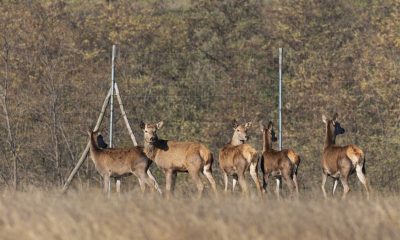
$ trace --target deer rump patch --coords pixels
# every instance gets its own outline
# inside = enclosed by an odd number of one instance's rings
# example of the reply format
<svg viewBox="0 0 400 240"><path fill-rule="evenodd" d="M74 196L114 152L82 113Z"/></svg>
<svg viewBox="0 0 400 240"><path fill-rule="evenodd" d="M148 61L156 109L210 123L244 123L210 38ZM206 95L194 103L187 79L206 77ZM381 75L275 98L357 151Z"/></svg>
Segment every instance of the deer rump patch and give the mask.
<svg viewBox="0 0 400 240"><path fill-rule="evenodd" d="M363 154L364 155L363 151L359 148L353 145L349 145L346 150L346 155L351 161L354 166L360 164L362 159Z"/></svg>

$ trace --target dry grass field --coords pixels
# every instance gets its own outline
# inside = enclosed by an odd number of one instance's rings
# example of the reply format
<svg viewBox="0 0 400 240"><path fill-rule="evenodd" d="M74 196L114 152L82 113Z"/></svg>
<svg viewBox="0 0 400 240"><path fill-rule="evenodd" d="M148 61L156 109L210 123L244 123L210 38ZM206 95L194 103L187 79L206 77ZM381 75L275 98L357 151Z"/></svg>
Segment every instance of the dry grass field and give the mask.
<svg viewBox="0 0 400 240"><path fill-rule="evenodd" d="M71 192L66 195L60 195L55 192L45 192L41 190L33 190L18 193L2 192L0 198L0 240L21 239L183 239L345 239L400 239L400 211L399 196L387 194L378 196L377 192L369 201L363 199L359 193L355 192L346 200L333 199L324 200L318 191L303 194L300 200L286 200L278 201L271 197L260 200L254 197L244 198L237 196L222 196L218 199L204 197L201 201L180 195L168 201L150 193L143 196L134 191L125 193L120 196L113 195L110 200L95 189L85 192Z"/></svg>

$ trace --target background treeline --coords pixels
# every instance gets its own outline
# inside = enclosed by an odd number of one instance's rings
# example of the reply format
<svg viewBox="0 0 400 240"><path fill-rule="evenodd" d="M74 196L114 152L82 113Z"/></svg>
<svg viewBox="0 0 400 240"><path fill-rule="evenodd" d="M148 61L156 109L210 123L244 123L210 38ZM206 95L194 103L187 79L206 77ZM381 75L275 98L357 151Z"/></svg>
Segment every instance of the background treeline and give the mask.
<svg viewBox="0 0 400 240"><path fill-rule="evenodd" d="M378 189L399 190L400 176L399 154L400 148L400 27L400 2L393 0L370 1L354 0L325 1L317 0L275 1L271 0L127 1L22 1L0 0L0 93L2 110L0 128L0 187L24 189L31 185L44 188L60 187L80 156L87 140L86 128L93 126L110 85L111 45L117 44L116 76L128 116L137 139L142 143L142 133L139 128L139 120L154 121L164 120L166 124L159 134L163 138L186 140L193 139L203 141L212 149L217 158L218 150L231 136L231 122L234 117L242 121L253 121L250 143L261 151L261 139L258 120L277 122L277 93L278 47L284 47L284 146L291 147L299 152L303 160L300 170L301 186L306 189L320 186L320 158L323 146L324 128L320 117L324 113L330 115L337 111L346 134L338 138L338 144L356 143L366 151L367 169L373 186ZM99 179L91 162L87 161L82 167L73 185L81 189L97 183ZM119 147L132 146L117 107L115 145ZM103 131L107 137L108 124L103 124Z"/></svg>

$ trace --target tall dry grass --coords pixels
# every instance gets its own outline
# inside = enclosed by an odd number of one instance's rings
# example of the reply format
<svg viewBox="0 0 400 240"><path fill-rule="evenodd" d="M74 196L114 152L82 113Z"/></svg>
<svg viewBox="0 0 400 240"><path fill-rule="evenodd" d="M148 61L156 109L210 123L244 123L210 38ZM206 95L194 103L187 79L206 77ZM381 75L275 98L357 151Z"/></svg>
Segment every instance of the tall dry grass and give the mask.
<svg viewBox="0 0 400 240"><path fill-rule="evenodd" d="M114 195L108 200L97 189L84 192L75 192L65 195L37 190L19 193L2 192L0 198L0 239L105 239L269 239L400 239L400 207L398 195L375 196L369 201L362 199L361 195L354 194L347 200L343 201L336 199L324 200L319 192L304 193L300 200L288 200L278 201L271 197L261 200L253 197L246 199L236 196L221 196L219 200L206 197L200 200L182 196L167 201L153 194L141 195L134 191L123 194L119 197Z"/></svg>

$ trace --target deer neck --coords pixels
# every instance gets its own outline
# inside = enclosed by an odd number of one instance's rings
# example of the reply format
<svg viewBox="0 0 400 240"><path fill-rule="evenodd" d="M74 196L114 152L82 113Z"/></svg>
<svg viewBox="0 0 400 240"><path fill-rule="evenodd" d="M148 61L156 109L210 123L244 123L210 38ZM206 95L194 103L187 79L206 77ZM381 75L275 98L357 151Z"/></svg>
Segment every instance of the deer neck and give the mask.
<svg viewBox="0 0 400 240"><path fill-rule="evenodd" d="M90 152L92 156L96 156L100 151L101 153L101 149L98 148L95 138L95 133L91 133L90 136ZM95 161L94 157L92 157L92 160Z"/></svg>
<svg viewBox="0 0 400 240"><path fill-rule="evenodd" d="M335 144L335 140L336 136L330 132L329 126L327 123L326 127L326 131L325 142L324 147L326 148L330 146Z"/></svg>
<svg viewBox="0 0 400 240"><path fill-rule="evenodd" d="M230 144L234 146L242 145L243 143L243 142L239 140L238 136L235 134L234 134L231 140Z"/></svg>
<svg viewBox="0 0 400 240"><path fill-rule="evenodd" d="M263 152L272 150L272 142L270 138L266 132L267 131L263 131Z"/></svg>
<svg viewBox="0 0 400 240"><path fill-rule="evenodd" d="M155 146L155 143L150 143L146 141L144 143L144 152L146 155L150 160L154 160L155 158L156 152L157 150Z"/></svg>

